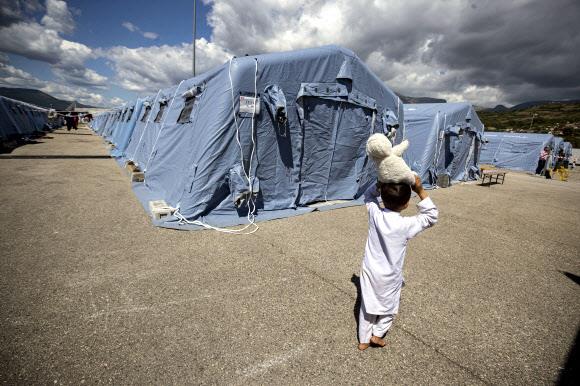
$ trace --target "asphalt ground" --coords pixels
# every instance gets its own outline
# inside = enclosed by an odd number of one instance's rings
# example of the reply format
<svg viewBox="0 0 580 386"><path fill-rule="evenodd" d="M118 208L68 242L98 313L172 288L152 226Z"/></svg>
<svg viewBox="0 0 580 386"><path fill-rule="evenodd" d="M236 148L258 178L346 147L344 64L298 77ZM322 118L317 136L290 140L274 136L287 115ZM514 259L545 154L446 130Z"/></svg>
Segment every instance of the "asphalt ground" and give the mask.
<svg viewBox="0 0 580 386"><path fill-rule="evenodd" d="M439 223L410 242L405 265L406 282L399 315L387 337L386 348L357 351L356 310L358 276L367 230L365 207L353 207L261 223L259 232L249 236L231 235L210 231L183 232L154 227L132 192L127 174L109 157L106 143L83 128L76 132L57 131L0 157L0 382L8 384L71 384L90 383L135 384L544 384L573 380L578 373L577 338L580 317L580 239L579 172L573 172L568 183L509 172L504 185L465 184L429 192L441 211Z"/></svg>

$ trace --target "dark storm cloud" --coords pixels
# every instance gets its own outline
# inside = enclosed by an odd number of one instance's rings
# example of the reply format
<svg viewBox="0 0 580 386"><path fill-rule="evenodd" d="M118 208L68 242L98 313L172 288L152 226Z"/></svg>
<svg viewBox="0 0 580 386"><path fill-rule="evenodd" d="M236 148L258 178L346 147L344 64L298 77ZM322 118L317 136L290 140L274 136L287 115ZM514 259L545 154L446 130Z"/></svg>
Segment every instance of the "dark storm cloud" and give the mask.
<svg viewBox="0 0 580 386"><path fill-rule="evenodd" d="M504 98L495 102L517 103L525 99L578 97L580 82L577 71L580 66L580 0L515 0L443 1L421 0L393 1L325 1L224 0L208 1L212 6L209 20L214 30L213 38L216 43L237 54L267 52L331 44L339 44L352 49L373 68L377 74L400 92L447 96L476 98L475 102L495 103L493 98Z"/></svg>
<svg viewBox="0 0 580 386"><path fill-rule="evenodd" d="M28 19L31 13L40 11L44 8L38 0L0 0L0 27L5 26Z"/></svg>
<svg viewBox="0 0 580 386"><path fill-rule="evenodd" d="M518 102L524 99L563 98L572 98L579 97L580 81L578 70L580 66L580 2L573 0L556 0L554 1L513 2L487 2L474 9L467 9L462 12L462 24L456 33L446 35L436 46L434 59L451 69L465 70L469 80L476 85L501 87L510 102Z"/></svg>

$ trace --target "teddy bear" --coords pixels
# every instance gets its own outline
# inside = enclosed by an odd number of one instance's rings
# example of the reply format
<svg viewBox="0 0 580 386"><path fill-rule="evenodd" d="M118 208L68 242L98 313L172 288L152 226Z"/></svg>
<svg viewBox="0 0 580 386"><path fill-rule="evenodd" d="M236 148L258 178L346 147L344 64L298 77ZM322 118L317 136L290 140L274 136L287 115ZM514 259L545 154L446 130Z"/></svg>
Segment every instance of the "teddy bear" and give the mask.
<svg viewBox="0 0 580 386"><path fill-rule="evenodd" d="M408 166L403 159L402 155L409 145L407 140L402 141L399 145L393 146L389 140L384 134L377 133L370 136L367 142L366 149L368 156L372 158L377 169L378 177L379 181L385 183L405 183L413 186L415 182L415 174Z"/></svg>

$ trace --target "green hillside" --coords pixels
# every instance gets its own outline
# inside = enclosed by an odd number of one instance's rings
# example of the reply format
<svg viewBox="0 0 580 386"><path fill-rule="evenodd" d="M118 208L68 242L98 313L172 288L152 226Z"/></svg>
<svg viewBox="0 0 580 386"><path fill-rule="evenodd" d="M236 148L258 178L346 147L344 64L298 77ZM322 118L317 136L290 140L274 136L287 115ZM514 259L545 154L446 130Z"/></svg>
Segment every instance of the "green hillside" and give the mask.
<svg viewBox="0 0 580 386"><path fill-rule="evenodd" d="M563 137L566 141L571 142L574 148L580 148L580 103L550 103L519 110L511 110L499 112L487 111L479 111L478 115L486 127L486 131L534 132L535 133L551 133L557 136Z"/></svg>

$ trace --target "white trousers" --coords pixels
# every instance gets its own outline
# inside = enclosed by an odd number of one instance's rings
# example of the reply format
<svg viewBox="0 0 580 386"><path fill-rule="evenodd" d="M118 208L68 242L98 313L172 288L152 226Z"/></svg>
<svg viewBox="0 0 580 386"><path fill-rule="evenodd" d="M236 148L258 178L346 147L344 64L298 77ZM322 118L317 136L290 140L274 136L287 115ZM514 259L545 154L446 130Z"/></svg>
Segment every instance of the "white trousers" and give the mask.
<svg viewBox="0 0 580 386"><path fill-rule="evenodd" d="M380 315L368 314L364 308L364 302L362 302L360 307L358 332L359 338L359 343L369 343L372 336L383 337L392 325L395 315L390 314Z"/></svg>

